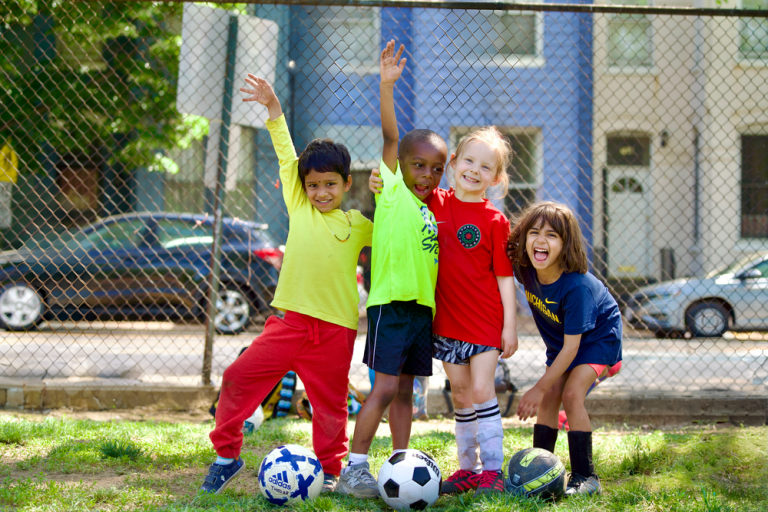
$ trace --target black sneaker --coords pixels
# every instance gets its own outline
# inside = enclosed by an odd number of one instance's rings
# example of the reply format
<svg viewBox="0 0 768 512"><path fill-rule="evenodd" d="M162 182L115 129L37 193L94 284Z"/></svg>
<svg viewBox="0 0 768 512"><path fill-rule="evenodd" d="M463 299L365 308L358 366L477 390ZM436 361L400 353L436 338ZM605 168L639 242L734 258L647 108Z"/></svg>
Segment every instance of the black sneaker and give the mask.
<svg viewBox="0 0 768 512"><path fill-rule="evenodd" d="M566 491L566 496L581 494L586 495L592 495L601 494L602 490L598 475L592 475L588 477L572 473L570 476Z"/></svg>
<svg viewBox="0 0 768 512"><path fill-rule="evenodd" d="M205 478L200 490L210 493L220 494L245 467L245 463L242 458L240 458L227 465L211 464L208 474Z"/></svg>

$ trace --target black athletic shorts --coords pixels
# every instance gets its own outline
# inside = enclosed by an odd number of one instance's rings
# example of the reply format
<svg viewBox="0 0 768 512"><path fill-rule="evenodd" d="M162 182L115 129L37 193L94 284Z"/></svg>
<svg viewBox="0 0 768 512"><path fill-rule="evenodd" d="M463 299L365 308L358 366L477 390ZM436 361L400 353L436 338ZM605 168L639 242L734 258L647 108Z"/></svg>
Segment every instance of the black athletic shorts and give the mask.
<svg viewBox="0 0 768 512"><path fill-rule="evenodd" d="M370 368L377 372L398 377L401 373L418 376L432 376L432 309L412 301L406 302L394 301L388 304L374 306L367 308L368 320L368 331L363 362Z"/></svg>

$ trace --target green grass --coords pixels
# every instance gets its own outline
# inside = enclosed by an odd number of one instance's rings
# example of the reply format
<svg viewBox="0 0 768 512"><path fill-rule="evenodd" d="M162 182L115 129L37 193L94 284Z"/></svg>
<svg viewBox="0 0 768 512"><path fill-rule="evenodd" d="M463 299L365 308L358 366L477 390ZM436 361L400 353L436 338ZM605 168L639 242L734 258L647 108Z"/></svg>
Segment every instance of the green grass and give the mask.
<svg viewBox="0 0 768 512"><path fill-rule="evenodd" d="M208 436L212 424L179 424L123 421L101 422L49 418L39 422L0 415L0 510L69 511L93 510L226 511L275 510L257 492L256 470L265 454L275 446L289 442L311 447L311 424L297 420L268 421L256 434L246 437L242 452L248 468L222 496L201 495L196 492L214 455ZM766 510L768 473L768 427L734 428L717 431L701 427L678 432L629 433L597 431L594 440L596 466L606 491L599 497L566 499L553 504L506 495L475 500L469 495L440 498L432 510L485 512L530 511L576 512L601 511L716 512L754 512ZM454 438L450 433L426 431L412 437L411 446L432 455L446 476L457 468ZM363 501L332 494L293 508L300 511L376 511L386 509L382 501ZM506 429L504 443L507 456L531 445L531 428ZM376 472L391 451L390 437L376 437L371 450L371 468ZM556 453L569 468L566 436L559 436ZM427 424L427 429L442 425L435 421Z"/></svg>

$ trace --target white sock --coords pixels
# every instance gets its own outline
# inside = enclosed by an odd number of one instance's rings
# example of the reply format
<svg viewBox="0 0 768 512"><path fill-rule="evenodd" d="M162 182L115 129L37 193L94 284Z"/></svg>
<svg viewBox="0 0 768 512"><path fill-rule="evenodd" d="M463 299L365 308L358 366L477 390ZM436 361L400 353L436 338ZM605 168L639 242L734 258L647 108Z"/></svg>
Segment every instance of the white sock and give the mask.
<svg viewBox="0 0 768 512"><path fill-rule="evenodd" d="M460 469L469 471L478 472L482 469L479 458L477 438L478 426L477 417L474 408L466 408L462 409L455 409L455 433Z"/></svg>
<svg viewBox="0 0 768 512"><path fill-rule="evenodd" d="M502 467L504 458L503 449L503 431L497 397L481 404L473 404L478 420L478 430L477 439L480 449L480 457L484 471L500 471Z"/></svg>
<svg viewBox="0 0 768 512"><path fill-rule="evenodd" d="M404 452L407 450L405 449L396 449L394 450L393 451L393 455L397 453Z"/></svg>
<svg viewBox="0 0 768 512"><path fill-rule="evenodd" d="M365 463L368 461L368 454L356 454L350 452L349 454L347 467L342 469L342 473L347 472L351 466L358 464Z"/></svg>
<svg viewBox="0 0 768 512"><path fill-rule="evenodd" d="M215 462L215 464L220 465L228 465L232 463L236 459L230 458L226 458L218 456Z"/></svg>

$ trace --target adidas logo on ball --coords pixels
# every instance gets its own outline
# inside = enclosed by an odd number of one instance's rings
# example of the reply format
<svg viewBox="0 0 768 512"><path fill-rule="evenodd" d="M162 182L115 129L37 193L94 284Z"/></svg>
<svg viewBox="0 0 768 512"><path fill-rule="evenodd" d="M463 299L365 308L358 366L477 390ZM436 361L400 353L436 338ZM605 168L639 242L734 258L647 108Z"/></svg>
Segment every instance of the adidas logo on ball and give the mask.
<svg viewBox="0 0 768 512"><path fill-rule="evenodd" d="M287 490L290 490L291 486L288 482L287 474L285 470L283 472L273 475L268 479L269 483Z"/></svg>

